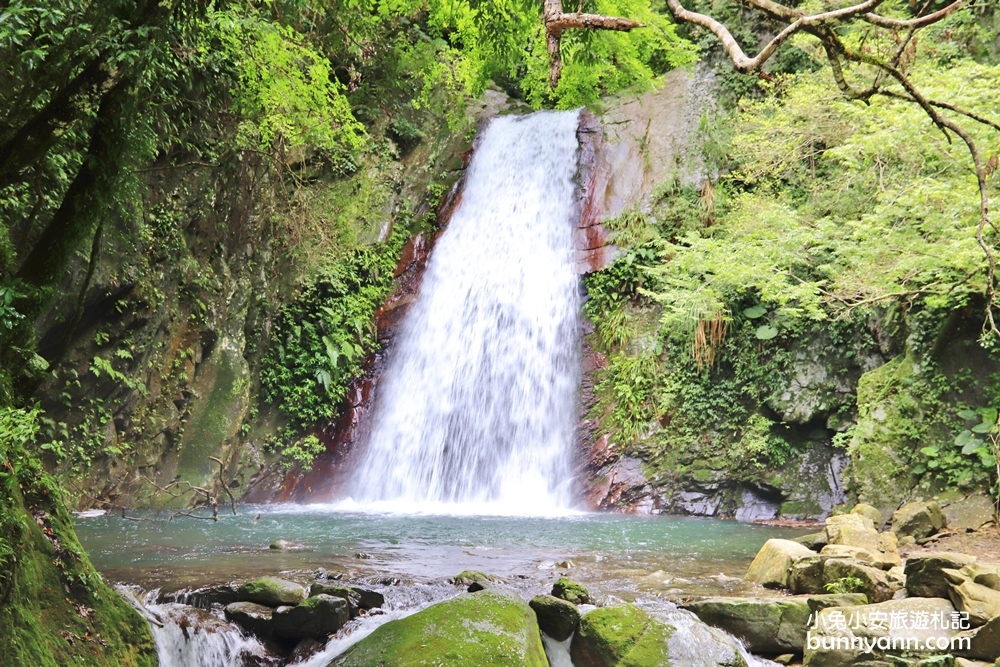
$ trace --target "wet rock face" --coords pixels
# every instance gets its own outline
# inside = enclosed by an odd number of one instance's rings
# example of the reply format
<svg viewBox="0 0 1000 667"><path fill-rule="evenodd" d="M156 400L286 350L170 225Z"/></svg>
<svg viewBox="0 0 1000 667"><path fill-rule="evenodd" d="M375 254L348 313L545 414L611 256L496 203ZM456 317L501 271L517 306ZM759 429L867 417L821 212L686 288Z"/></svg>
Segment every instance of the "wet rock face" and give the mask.
<svg viewBox="0 0 1000 667"><path fill-rule="evenodd" d="M621 664L636 667L657 667L670 664L667 641L676 629L659 622L634 605L627 604L599 608L583 616L577 633L571 645L571 656L575 667L614 667Z"/></svg>
<svg viewBox="0 0 1000 667"><path fill-rule="evenodd" d="M272 616L272 628L276 636L289 639L302 639L306 638L323 639L336 632L346 624L350 618L348 603L345 599L324 594L320 594L309 598L300 604L292 607L284 606L275 610Z"/></svg>
<svg viewBox="0 0 1000 667"><path fill-rule="evenodd" d="M242 602L250 602L273 607L284 605L296 605L305 600L307 596L305 588L294 582L273 577L263 577L245 583L237 589L238 599Z"/></svg>
<svg viewBox="0 0 1000 667"><path fill-rule="evenodd" d="M226 619L240 626L249 632L259 637L269 637L271 633L271 622L274 611L271 607L250 602L235 602L226 606L224 612Z"/></svg>
<svg viewBox="0 0 1000 667"><path fill-rule="evenodd" d="M321 582L317 582L311 585L309 593L310 598L321 595L327 595L342 599L347 602L351 618L355 618L360 615L362 611L368 611L372 609L379 608L384 604L384 596L378 592L350 586L339 586Z"/></svg>

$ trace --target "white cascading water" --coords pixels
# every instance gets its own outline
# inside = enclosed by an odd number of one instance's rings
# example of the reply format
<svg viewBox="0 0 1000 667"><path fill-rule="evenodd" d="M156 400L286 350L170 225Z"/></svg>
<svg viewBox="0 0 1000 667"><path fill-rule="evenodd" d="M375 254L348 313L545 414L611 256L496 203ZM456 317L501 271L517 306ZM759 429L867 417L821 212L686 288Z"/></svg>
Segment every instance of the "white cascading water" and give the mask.
<svg viewBox="0 0 1000 667"><path fill-rule="evenodd" d="M555 514L571 508L570 461L579 374L579 282L573 264L578 112L542 112L520 117L496 117L484 132L470 164L462 198L429 261L418 299L406 319L378 395L373 431L352 488L352 500L362 507L400 512L429 511L495 514Z"/></svg>
<svg viewBox="0 0 1000 667"><path fill-rule="evenodd" d="M148 605L148 610L158 619L159 623L151 623L150 627L156 644L159 667L230 667L253 663L253 657L262 658L266 655L266 649L257 639L246 635L237 627L211 615L206 611L179 604Z"/></svg>

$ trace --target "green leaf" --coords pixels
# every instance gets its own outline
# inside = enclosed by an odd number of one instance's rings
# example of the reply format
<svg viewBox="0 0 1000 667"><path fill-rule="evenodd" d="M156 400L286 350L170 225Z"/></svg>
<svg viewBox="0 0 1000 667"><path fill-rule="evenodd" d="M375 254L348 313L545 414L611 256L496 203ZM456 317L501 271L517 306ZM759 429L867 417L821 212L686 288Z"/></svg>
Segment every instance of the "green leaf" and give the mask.
<svg viewBox="0 0 1000 667"><path fill-rule="evenodd" d="M996 408L990 407L979 409L979 412L982 416L982 423L987 424L991 427L997 424L998 416L998 412Z"/></svg>
<svg viewBox="0 0 1000 667"><path fill-rule="evenodd" d="M972 432L981 434L985 433L989 433L994 427L994 423L985 421L972 427Z"/></svg>
<svg viewBox="0 0 1000 667"><path fill-rule="evenodd" d="M769 340L775 338L779 332L775 327L768 325L764 325L757 328L755 334L758 339L763 340Z"/></svg>
<svg viewBox="0 0 1000 667"><path fill-rule="evenodd" d="M971 440L965 444L962 448L962 454L967 455L973 454L978 452L983 449L983 443L978 440Z"/></svg>
<svg viewBox="0 0 1000 667"><path fill-rule="evenodd" d="M938 456L939 452L939 448L933 445L921 448L920 452L929 457L934 457Z"/></svg>
<svg viewBox="0 0 1000 667"><path fill-rule="evenodd" d="M969 409L959 411L958 416L967 420L972 419L979 418L979 414L977 411Z"/></svg>
<svg viewBox="0 0 1000 667"><path fill-rule="evenodd" d="M956 446L963 447L967 445L967 443L972 442L980 443L981 441L973 435L972 431L965 429L955 439Z"/></svg>
<svg viewBox="0 0 1000 667"><path fill-rule="evenodd" d="M766 308L761 305L755 305L757 306L750 307L743 310L743 315L749 319L755 319L764 316L767 312Z"/></svg>

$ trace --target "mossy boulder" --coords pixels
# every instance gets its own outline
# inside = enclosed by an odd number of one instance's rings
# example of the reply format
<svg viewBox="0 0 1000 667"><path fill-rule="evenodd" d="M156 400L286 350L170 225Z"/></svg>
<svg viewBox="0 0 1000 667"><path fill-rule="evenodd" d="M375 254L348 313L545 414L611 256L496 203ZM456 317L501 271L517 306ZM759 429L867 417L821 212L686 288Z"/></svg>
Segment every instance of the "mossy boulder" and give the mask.
<svg viewBox="0 0 1000 667"><path fill-rule="evenodd" d="M933 502L913 502L905 504L893 513L891 530L899 537L906 536L911 536L918 540L932 535L945 527L947 521L938 503Z"/></svg>
<svg viewBox="0 0 1000 667"><path fill-rule="evenodd" d="M841 545L865 549L873 553L879 552L880 547L879 534L870 518L856 513L828 517L825 521L829 545ZM898 561L898 552L895 557Z"/></svg>
<svg viewBox="0 0 1000 667"><path fill-rule="evenodd" d="M497 578L479 571L467 570L462 572L451 580L453 584L467 587L467 592L474 592L482 590L491 586L496 583Z"/></svg>
<svg viewBox="0 0 1000 667"><path fill-rule="evenodd" d="M324 639L344 626L350 618L348 603L346 599L324 594L318 594L293 607L289 606L279 607L272 615L272 626L274 634L279 637L289 639L302 639L307 638Z"/></svg>
<svg viewBox="0 0 1000 667"><path fill-rule="evenodd" d="M579 584L567 578L564 577L557 580L553 586L551 593L552 596L572 603L577 605L582 604L591 604L592 600L586 588Z"/></svg>
<svg viewBox="0 0 1000 667"><path fill-rule="evenodd" d="M576 631L580 620L580 613L574 604L551 595L540 595L535 597L529 602L529 606L535 611L540 629L548 636L560 642L565 641Z"/></svg>
<svg viewBox="0 0 1000 667"><path fill-rule="evenodd" d="M85 667L154 667L157 663L156 649L148 623L133 607L98 576L77 538L71 519L51 478L24 460L18 475L12 474L0 483L0 540L12 549L16 558L4 558L0 572L0 667L62 667L66 665Z"/></svg>
<svg viewBox="0 0 1000 667"><path fill-rule="evenodd" d="M237 590L238 600L244 602L252 602L262 605L273 607L284 605L296 605L305 600L307 596L305 588L297 583L273 577L263 577L243 583Z"/></svg>
<svg viewBox="0 0 1000 667"><path fill-rule="evenodd" d="M789 588L789 571L794 562L799 559L815 556L814 552L805 546L794 541L781 539L769 539L760 550L749 567L745 579L771 588Z"/></svg>
<svg viewBox="0 0 1000 667"><path fill-rule="evenodd" d="M675 628L652 618L649 614L634 605L626 604L599 608L584 615L571 645L571 657L575 667L664 667L670 664L669 658L668 641Z"/></svg>
<svg viewBox="0 0 1000 667"><path fill-rule="evenodd" d="M810 616L823 609L836 606L841 607L867 604L867 598L862 594L820 595L753 599L729 597L709 598L682 605L707 624L722 629L742 640L750 651L757 653L777 654L782 653L801 653L805 642Z"/></svg>
<svg viewBox="0 0 1000 667"><path fill-rule="evenodd" d="M413 667L432 665L439 667L548 667L535 614L520 597L494 588L466 594L436 604L405 618L387 622L330 663L330 667L374 667L378 666Z"/></svg>
<svg viewBox="0 0 1000 667"><path fill-rule="evenodd" d="M321 595L328 595L344 599L348 604L351 618L357 617L360 612L382 607L384 603L384 596L378 592L355 587L334 585L328 583L316 582L311 585L309 592L310 597Z"/></svg>
<svg viewBox="0 0 1000 667"><path fill-rule="evenodd" d="M972 565L977 561L976 557L958 553L933 553L921 556L912 557L907 560L904 572L906 577L906 588L908 595L915 597L933 597L948 598L950 586L948 580L942 571L946 569L959 570L968 565Z"/></svg>

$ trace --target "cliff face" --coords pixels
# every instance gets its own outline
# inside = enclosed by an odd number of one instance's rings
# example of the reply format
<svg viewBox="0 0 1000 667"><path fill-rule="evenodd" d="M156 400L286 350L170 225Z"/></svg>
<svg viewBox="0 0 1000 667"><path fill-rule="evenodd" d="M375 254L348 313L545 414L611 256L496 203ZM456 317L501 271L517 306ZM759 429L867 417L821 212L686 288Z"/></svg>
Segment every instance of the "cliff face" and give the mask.
<svg viewBox="0 0 1000 667"><path fill-rule="evenodd" d="M765 300L751 285L738 285L727 296L726 317L703 315L692 331L669 330L664 323L673 308L697 310L696 291L712 283L714 266L695 267L702 277L677 303L657 299L657 272L673 261L672 252L698 239L727 238L722 185L716 182L734 162L717 148L735 128L736 111L725 112L713 103L714 79L704 70L670 73L656 90L606 101L605 109L587 120L582 152L583 226L593 248L584 272L591 301L584 307L591 319L585 341L585 376L581 394L582 416L577 442L581 487L590 507L626 512L684 514L754 520L805 521L820 519L850 499L868 502L887 512L910 500L937 497L944 504L986 489L990 472L955 453L955 437L964 427L958 417L961 406L989 406L998 371L998 359L979 343L979 301L936 311L888 301L875 309L833 314L782 331L770 326ZM753 264L755 256L739 257L739 242L718 242L733 254L715 261ZM736 223L743 230L775 224L751 216ZM775 197L793 196L778 188ZM768 229L777 241L782 230Z"/></svg>
<svg viewBox="0 0 1000 667"><path fill-rule="evenodd" d="M374 145L352 175L333 179L308 169L295 176L292 209L279 195L290 177L250 158L215 165L170 166L152 163L144 172L144 208L154 231L140 248L111 239L103 248L87 285L88 257L76 257L60 293L36 323L42 356L59 359L34 393L45 412L41 441L50 441L48 459L67 489L67 499L74 507L179 506L238 497L283 473L290 461L278 461L281 444L295 440L298 429L263 394L261 375L283 305L295 299L313 269L316 235L351 232L343 246L382 247L395 227L407 228L413 236L403 247L401 265L427 255L427 241L435 232L425 222L461 174L477 123L511 105L505 95L489 90L457 125L427 113L412 117L419 142L375 134ZM335 423L354 419L360 403L370 395L359 385L329 423L319 423L315 430L333 452ZM413 281L377 314L380 332L401 314L417 285ZM74 328L67 325L80 302L83 314Z"/></svg>

